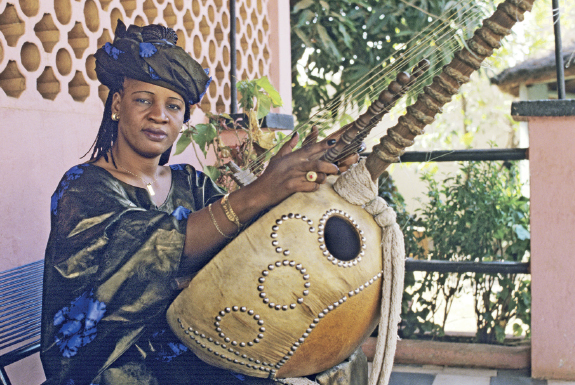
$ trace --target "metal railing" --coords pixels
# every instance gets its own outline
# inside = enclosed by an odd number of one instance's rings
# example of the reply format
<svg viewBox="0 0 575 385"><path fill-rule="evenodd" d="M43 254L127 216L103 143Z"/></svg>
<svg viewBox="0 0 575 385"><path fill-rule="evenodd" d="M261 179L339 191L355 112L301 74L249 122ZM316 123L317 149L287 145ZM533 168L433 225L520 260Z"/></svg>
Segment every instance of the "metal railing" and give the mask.
<svg viewBox="0 0 575 385"><path fill-rule="evenodd" d="M530 274L530 263L505 261L491 262L444 261L436 260L419 260L407 257L405 267L407 271L418 271L448 273L465 273L467 272L489 274L493 275L498 274ZM528 160L529 152L529 148L518 148L514 149L481 149L434 151L415 151L407 152L400 157L401 163L418 162L427 162L431 161L438 162L467 161L505 161ZM369 152L361 155L367 156Z"/></svg>

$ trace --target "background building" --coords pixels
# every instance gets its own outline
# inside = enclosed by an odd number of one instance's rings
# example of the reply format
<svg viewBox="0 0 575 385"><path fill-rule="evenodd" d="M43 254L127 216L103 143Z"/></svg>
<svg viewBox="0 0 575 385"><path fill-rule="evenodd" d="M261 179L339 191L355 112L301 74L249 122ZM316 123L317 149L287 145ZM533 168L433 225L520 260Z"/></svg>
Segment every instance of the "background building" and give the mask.
<svg viewBox="0 0 575 385"><path fill-rule="evenodd" d="M0 247L2 251L0 271L42 258L49 230L49 211L50 197L63 173L70 167L88 159L83 158L95 138L101 120L107 89L96 80L94 52L113 38L117 20L121 19L127 25L157 23L176 29L179 44L209 71L214 80L200 106L193 109L192 121L198 122L205 117L203 111L229 112L230 98L230 15L228 1L141 0L57 0L50 2L35 0L1 0L0 5L0 119L3 137L0 143L0 155L3 165L0 210L3 214ZM291 113L291 84L288 3L276 0L237 0L237 75L239 80L268 76L284 98L285 112ZM191 149L171 161L195 163L195 156Z"/></svg>
<svg viewBox="0 0 575 385"><path fill-rule="evenodd" d="M157 23L173 28L178 34L178 43L209 71L214 80L200 106L192 110L192 121L198 122L204 119L204 112L230 112L230 21L229 0L57 0L51 1L29 0L0 0L0 123L2 135L0 142L0 162L2 166L0 240L0 271L42 259L50 228L50 198L64 172L72 166L87 160L84 156L95 139L100 123L108 89L96 80L94 54L99 47L112 40L118 18L127 25ZM281 95L285 107L274 112L291 113L291 90L289 2L280 0L236 0L237 74L239 80L268 76ZM10 379L16 384L36 384L42 382L37 355L9 367L9 374L19 373ZM172 159L174 163L196 163L196 155L190 150Z"/></svg>

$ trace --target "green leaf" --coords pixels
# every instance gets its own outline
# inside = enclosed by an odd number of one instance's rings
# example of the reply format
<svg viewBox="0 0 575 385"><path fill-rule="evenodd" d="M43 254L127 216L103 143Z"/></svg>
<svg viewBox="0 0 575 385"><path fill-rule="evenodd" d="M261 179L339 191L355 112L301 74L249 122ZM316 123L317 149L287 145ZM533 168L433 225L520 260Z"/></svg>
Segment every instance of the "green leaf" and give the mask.
<svg viewBox="0 0 575 385"><path fill-rule="evenodd" d="M185 130L182 134L178 140L176 144L176 148L175 155L177 155L183 152L189 145L192 142L190 130Z"/></svg>
<svg viewBox="0 0 575 385"><path fill-rule="evenodd" d="M272 104L272 99L265 95L261 95L258 101L257 118L257 120L262 119L266 116L267 116L270 111Z"/></svg>
<svg viewBox="0 0 575 385"><path fill-rule="evenodd" d="M304 10L301 14L295 27L307 27L307 26L316 16L315 12L313 12L310 10Z"/></svg>
<svg viewBox="0 0 575 385"><path fill-rule="evenodd" d="M192 133L192 137L195 143L197 143L200 148L206 157L209 146L217 136L217 131L215 127L211 124L199 124L194 127Z"/></svg>
<svg viewBox="0 0 575 385"><path fill-rule="evenodd" d="M341 56L338 50L333 41L329 35L326 29L326 28L319 24L316 27L319 35L325 48L326 48L332 51L333 55L338 58Z"/></svg>
<svg viewBox="0 0 575 385"><path fill-rule="evenodd" d="M245 112L253 108L253 99L257 90L257 86L254 81L250 80L245 80L237 83L237 89L241 96L238 102L239 105L243 110Z"/></svg>
<svg viewBox="0 0 575 385"><path fill-rule="evenodd" d="M278 107L282 106L283 102L279 93L274 87L269 80L267 76L264 76L256 80L257 85L263 89L267 94L273 103L273 107Z"/></svg>
<svg viewBox="0 0 575 385"><path fill-rule="evenodd" d="M205 168L204 166L203 172L211 179L215 181L221 176L221 172L217 167L213 166L206 166Z"/></svg>
<svg viewBox="0 0 575 385"><path fill-rule="evenodd" d="M307 47L313 47L313 44L308 38L303 31L299 28L296 27L291 30L296 33L296 34L302 41Z"/></svg>
<svg viewBox="0 0 575 385"><path fill-rule="evenodd" d="M276 138L278 142L278 143L283 141L286 136L283 132L279 131L276 131Z"/></svg>
<svg viewBox="0 0 575 385"><path fill-rule="evenodd" d="M295 13L307 8L314 4L316 2L313 0L302 0L295 4L295 5L293 8L292 13Z"/></svg>
<svg viewBox="0 0 575 385"><path fill-rule="evenodd" d="M348 34L346 29L344 25L342 24L340 24L338 28L343 37L345 45L350 48L352 48L352 41L350 35Z"/></svg>
<svg viewBox="0 0 575 385"><path fill-rule="evenodd" d="M375 26L381 22L385 23L385 21L380 19L380 16L385 14L384 13L383 8L380 8L374 11L368 19L366 26L368 30L372 30L374 28L378 28Z"/></svg>
<svg viewBox="0 0 575 385"><path fill-rule="evenodd" d="M470 147L474 139L474 134L470 132L467 132L462 136L461 141L466 147Z"/></svg>
<svg viewBox="0 0 575 385"><path fill-rule="evenodd" d="M339 122L342 127L345 125L350 123L354 121L356 119L350 115L345 113L343 114L342 114L340 119Z"/></svg>
<svg viewBox="0 0 575 385"><path fill-rule="evenodd" d="M319 35L325 47L328 48L331 41L331 39L329 36L325 27L319 24L316 27Z"/></svg>
<svg viewBox="0 0 575 385"><path fill-rule="evenodd" d="M342 15L336 12L333 12L333 11L329 13L330 14L328 15L336 18L340 20L339 21L343 23L350 24L348 19L346 18Z"/></svg>
<svg viewBox="0 0 575 385"><path fill-rule="evenodd" d="M329 12L330 8L329 4L325 1L323 0L321 0L319 1L322 7L325 8L326 12Z"/></svg>
<svg viewBox="0 0 575 385"><path fill-rule="evenodd" d="M517 236L520 240L526 240L530 239L530 232L521 225L517 224L513 226L513 229Z"/></svg>

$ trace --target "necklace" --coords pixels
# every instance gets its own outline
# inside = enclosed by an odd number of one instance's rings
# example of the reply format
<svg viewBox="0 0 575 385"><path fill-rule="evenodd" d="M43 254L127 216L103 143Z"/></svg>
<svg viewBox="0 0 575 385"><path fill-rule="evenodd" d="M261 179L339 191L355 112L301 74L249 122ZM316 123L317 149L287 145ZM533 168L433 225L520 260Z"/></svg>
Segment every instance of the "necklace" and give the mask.
<svg viewBox="0 0 575 385"><path fill-rule="evenodd" d="M143 177L140 176L133 173L120 165L118 166L123 169L123 170L136 177L141 179L145 186L151 196L155 196L155 192L152 186L152 184L156 182L157 180L157 178L156 178L151 182L146 182Z"/></svg>

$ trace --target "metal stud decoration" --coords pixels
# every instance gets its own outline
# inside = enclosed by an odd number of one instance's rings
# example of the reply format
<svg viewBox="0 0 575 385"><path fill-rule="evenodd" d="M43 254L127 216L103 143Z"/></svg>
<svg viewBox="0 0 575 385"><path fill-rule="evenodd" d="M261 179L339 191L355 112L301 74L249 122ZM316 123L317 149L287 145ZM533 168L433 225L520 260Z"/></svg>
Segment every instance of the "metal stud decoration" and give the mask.
<svg viewBox="0 0 575 385"><path fill-rule="evenodd" d="M365 254L366 247L366 239L363 235L363 230L361 230L356 220L353 219L348 213L338 209L330 209L323 215L319 221L318 230L318 237L319 247L323 254L333 265L344 268L356 266L360 262ZM354 259L347 261L340 260L330 254L325 243L324 232L326 224L329 218L336 215L344 218L354 226L360 237L360 251Z"/></svg>
<svg viewBox="0 0 575 385"><path fill-rule="evenodd" d="M192 326L186 327L180 318L177 319L180 328L185 330L185 333L203 349L230 362L255 370L269 372L269 378L273 379L277 370L281 368L305 341L325 316L330 312L336 309L351 297L359 293L382 277L383 272L381 271L372 278L359 287L349 292L348 296L344 296L318 313L316 317L298 340L294 341L290 348L285 354L282 359L275 363L262 362L255 358L250 356L248 352L249 348L263 339L265 331L264 322L259 315L252 310L248 310L244 307L235 306L226 308L218 313L214 323L216 331L222 340L216 340L212 338L206 338L206 335L197 330ZM220 323L225 316L232 312L236 312L245 313L254 318L259 326L259 334L252 341L244 342L239 342L232 340L221 331ZM301 264L297 264L293 261L282 261L279 266L289 266L294 267L301 272L306 273ZM219 351L225 350L234 355L229 357ZM289 310L282 306L278 309L274 303L274 306L267 305L279 310ZM291 304L289 308L294 309L297 304ZM231 342L233 347L228 348L226 344ZM303 298L299 298L297 303L303 303Z"/></svg>
<svg viewBox="0 0 575 385"><path fill-rule="evenodd" d="M296 211L275 213L261 229L269 234L266 258L256 264L251 260L248 272L251 282L247 281L247 291L242 288L243 297L231 294L232 302L222 307L214 314L210 324L203 315L196 323L194 317L180 316L172 318L175 322L173 326L183 332L197 355L218 366L223 359L227 364L221 366L243 374L274 379L277 373L281 377L301 360L301 352L297 353L316 329L327 318L326 326L335 319L328 316L348 301L350 297L357 295L378 281L382 276L381 265L377 266L372 257L366 258L367 236L372 243L373 231L366 228L366 236L360 225L367 226L366 220L359 214L349 215L354 212L352 208L339 209L333 207L327 210L315 211L313 218ZM357 233L359 250L353 259L347 261L339 259L332 255L325 241L325 229L327 221L334 215L342 219ZM331 270L331 275L350 274L363 279L352 278L344 284L342 290L332 291L328 301L323 292L326 288L320 285L325 278L322 273ZM295 333L283 333L284 323L295 315L305 321L298 325ZM293 236L305 238L306 248L302 249L301 245ZM277 345L278 337L281 338L281 345ZM204 308L203 304L198 303L198 308ZM377 247L373 256L378 255ZM339 267L349 271L344 273Z"/></svg>

